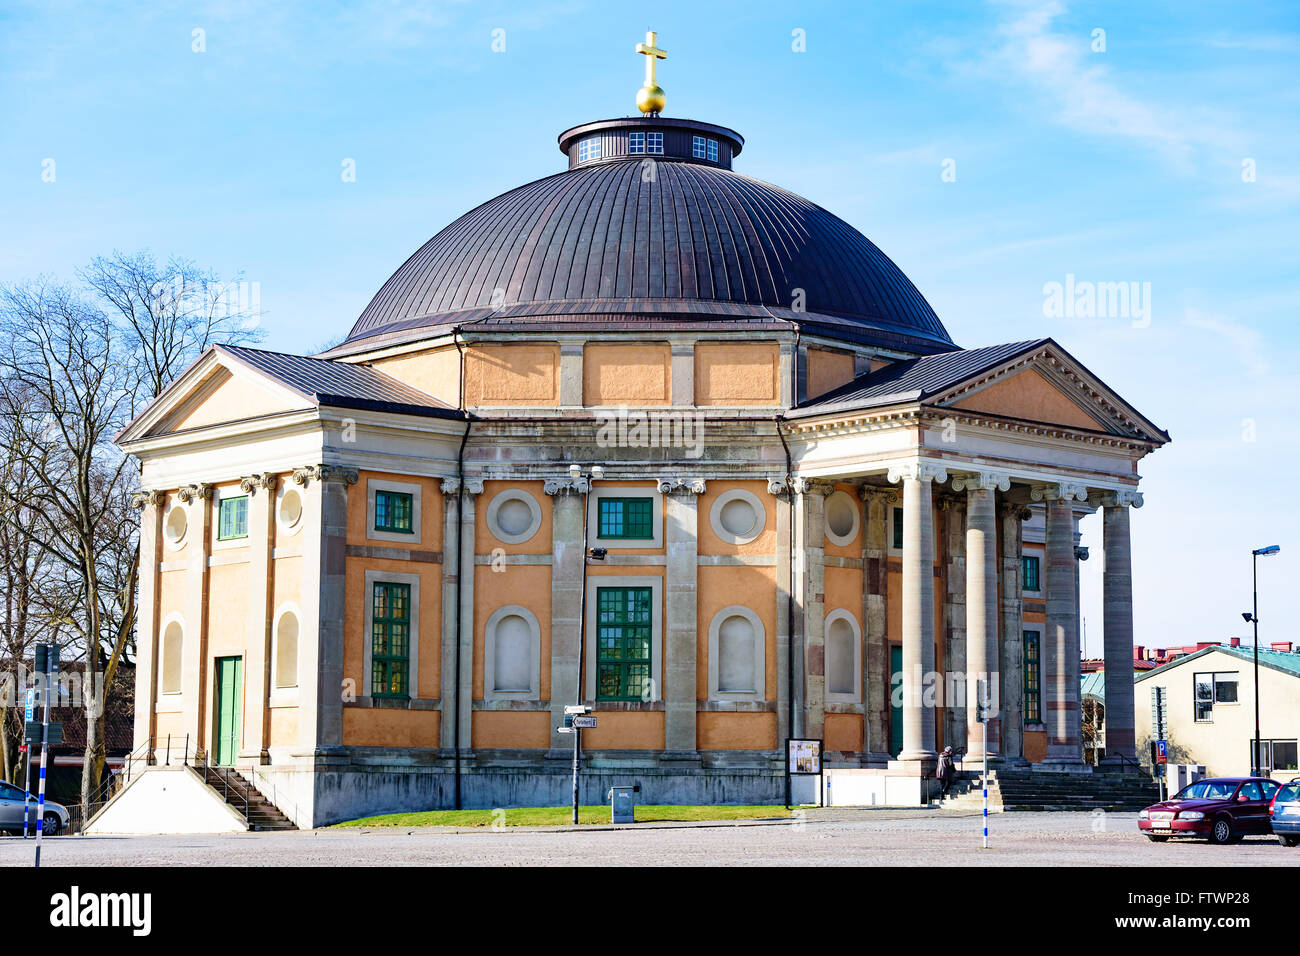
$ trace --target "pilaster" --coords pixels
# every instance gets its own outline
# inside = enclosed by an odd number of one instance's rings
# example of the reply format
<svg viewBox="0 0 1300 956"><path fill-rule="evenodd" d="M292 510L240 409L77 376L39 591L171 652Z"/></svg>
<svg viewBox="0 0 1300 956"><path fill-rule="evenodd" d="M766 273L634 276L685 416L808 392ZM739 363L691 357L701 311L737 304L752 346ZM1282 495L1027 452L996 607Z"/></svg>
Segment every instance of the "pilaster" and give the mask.
<svg viewBox="0 0 1300 956"><path fill-rule="evenodd" d="M888 713L891 688L887 626L887 554L890 508L899 501L897 490L864 484L860 494L863 500L863 602L862 615L864 638L863 660L864 718L864 758L869 765L885 765L889 759Z"/></svg>
<svg viewBox="0 0 1300 956"><path fill-rule="evenodd" d="M136 672L133 746L138 747L145 743L153 732L153 710L157 696L159 561L162 550L162 523L167 497L162 491L140 491L132 495L131 504L141 510L139 541L139 561L136 632Z"/></svg>
<svg viewBox="0 0 1300 956"><path fill-rule="evenodd" d="M441 639L439 748L443 750L452 750L456 747L455 720L458 704L457 694L458 688L456 661L456 652L458 644L458 610L460 556L456 545L460 511L459 502L460 479L456 478L444 478L440 484L443 505L442 564L442 606Z"/></svg>
<svg viewBox="0 0 1300 956"><path fill-rule="evenodd" d="M825 609L825 535L824 512L825 499L835 490L831 483L808 478L793 478L793 487L796 497L797 520L796 617L802 653L796 655L802 666L803 717L804 723L801 735L813 739L824 738L825 704L825 660L824 637Z"/></svg>
<svg viewBox="0 0 1300 956"><path fill-rule="evenodd" d="M206 747L210 744L207 719L207 654L209 567L212 545L212 499L214 490L211 484L200 483L180 487L177 496L187 509L188 533L193 535L189 548L189 566L185 579L184 631L182 649L182 699L185 705L184 729L194 747Z"/></svg>
<svg viewBox="0 0 1300 956"><path fill-rule="evenodd" d="M574 479L547 479L543 490L553 498L552 515L552 604L550 684L551 717L550 746L552 753L562 755L572 747L572 738L558 733L554 729L564 724L564 707L578 700L584 551L585 495L590 485L586 478Z"/></svg>
<svg viewBox="0 0 1300 956"><path fill-rule="evenodd" d="M478 478L464 478L460 494L460 541L458 575L458 583L461 606L460 612L459 647L459 684L461 692L457 701L457 709L460 719L458 746L463 752L472 749L473 693L475 613L474 586L476 544L475 538L476 522L476 499L484 490L483 480Z"/></svg>
<svg viewBox="0 0 1300 956"><path fill-rule="evenodd" d="M705 481L701 479L659 479L657 488L664 497L664 538L667 561L665 579L666 601L664 653L665 750L690 754L697 750L696 721L698 694L697 665L697 591L698 547L697 542L698 496L705 491Z"/></svg>
<svg viewBox="0 0 1300 956"><path fill-rule="evenodd" d="M272 604L274 583L272 557L276 476L257 474L241 479L240 488L248 494L249 589L245 669L244 729L239 756L241 760L260 764L269 763L268 710L272 670L271 645L274 611Z"/></svg>

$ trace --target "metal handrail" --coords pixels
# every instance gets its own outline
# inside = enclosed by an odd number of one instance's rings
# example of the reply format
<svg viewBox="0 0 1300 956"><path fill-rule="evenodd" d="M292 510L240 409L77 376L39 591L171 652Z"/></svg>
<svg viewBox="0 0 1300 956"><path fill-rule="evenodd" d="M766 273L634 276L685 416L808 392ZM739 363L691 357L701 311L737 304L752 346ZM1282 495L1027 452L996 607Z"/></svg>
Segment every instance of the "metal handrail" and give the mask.
<svg viewBox="0 0 1300 956"><path fill-rule="evenodd" d="M269 796L270 803L278 810L296 824L298 823L298 809L295 801L290 798L281 798L278 793L278 789L275 780L266 775L262 767L255 765L245 768L251 771L252 782L255 788L260 775L263 782L268 785L271 792ZM265 796L265 791L260 788L256 788Z"/></svg>
<svg viewBox="0 0 1300 956"><path fill-rule="evenodd" d="M250 815L251 793L251 785L245 785L236 780L232 780L233 768L218 766L211 764L203 748L195 747L193 767L203 777L205 784L215 787L213 779L220 781L223 799L233 807L239 808L239 801L231 799L232 789L236 798L242 797L243 814L246 824Z"/></svg>

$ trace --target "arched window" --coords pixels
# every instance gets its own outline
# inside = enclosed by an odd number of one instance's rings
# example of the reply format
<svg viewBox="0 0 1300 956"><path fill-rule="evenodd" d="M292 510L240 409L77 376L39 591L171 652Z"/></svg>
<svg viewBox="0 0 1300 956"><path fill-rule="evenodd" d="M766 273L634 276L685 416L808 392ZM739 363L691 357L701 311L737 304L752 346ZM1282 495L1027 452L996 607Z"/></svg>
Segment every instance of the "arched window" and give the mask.
<svg viewBox="0 0 1300 956"><path fill-rule="evenodd" d="M536 699L539 693L540 653L540 628L536 616L524 607L508 606L499 609L490 616L485 626L485 651L484 674L485 697L489 699Z"/></svg>
<svg viewBox="0 0 1300 956"><path fill-rule="evenodd" d="M825 664L826 700L836 702L859 702L861 698L861 633L856 618L842 608L828 614L825 621Z"/></svg>
<svg viewBox="0 0 1300 956"><path fill-rule="evenodd" d="M709 629L709 698L717 700L740 699L765 699L765 634L762 621L754 611L742 606L732 606L723 609L714 616Z"/></svg>
<svg viewBox="0 0 1300 956"><path fill-rule="evenodd" d="M298 684L298 653L299 623L297 615L292 611L284 611L277 621L275 636L275 650L274 671L276 688L296 688Z"/></svg>
<svg viewBox="0 0 1300 956"><path fill-rule="evenodd" d="M162 644L162 659L160 693L167 694L179 694L182 690L183 630L180 620L172 620L164 628Z"/></svg>

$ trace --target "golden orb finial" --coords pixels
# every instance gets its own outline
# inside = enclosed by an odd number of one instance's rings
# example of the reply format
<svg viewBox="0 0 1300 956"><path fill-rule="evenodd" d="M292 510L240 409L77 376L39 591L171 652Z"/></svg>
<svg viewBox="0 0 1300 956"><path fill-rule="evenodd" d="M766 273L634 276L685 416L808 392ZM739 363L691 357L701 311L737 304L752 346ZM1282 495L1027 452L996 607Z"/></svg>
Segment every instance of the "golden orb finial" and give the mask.
<svg viewBox="0 0 1300 956"><path fill-rule="evenodd" d="M667 52L656 47L656 32L647 31L645 42L636 44L635 52L646 55L646 78L643 87L638 91L636 100L638 109L645 114L656 115L663 111L666 101L666 93L656 82L656 60L667 58Z"/></svg>

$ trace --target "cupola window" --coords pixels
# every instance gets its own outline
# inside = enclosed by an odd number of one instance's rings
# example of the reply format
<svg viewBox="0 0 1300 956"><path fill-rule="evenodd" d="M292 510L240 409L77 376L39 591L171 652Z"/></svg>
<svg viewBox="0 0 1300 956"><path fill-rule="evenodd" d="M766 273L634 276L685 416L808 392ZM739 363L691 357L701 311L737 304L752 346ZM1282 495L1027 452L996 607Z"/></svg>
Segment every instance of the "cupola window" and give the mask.
<svg viewBox="0 0 1300 956"><path fill-rule="evenodd" d="M663 133L659 132L651 132L646 134L646 151L651 154L663 154L664 150L663 145Z"/></svg>
<svg viewBox="0 0 1300 956"><path fill-rule="evenodd" d="M646 149L646 134L643 132L633 132L629 134L629 154L644 154Z"/></svg>
<svg viewBox="0 0 1300 956"><path fill-rule="evenodd" d="M579 142L579 162L586 162L601 158L601 142L599 137L590 137Z"/></svg>

